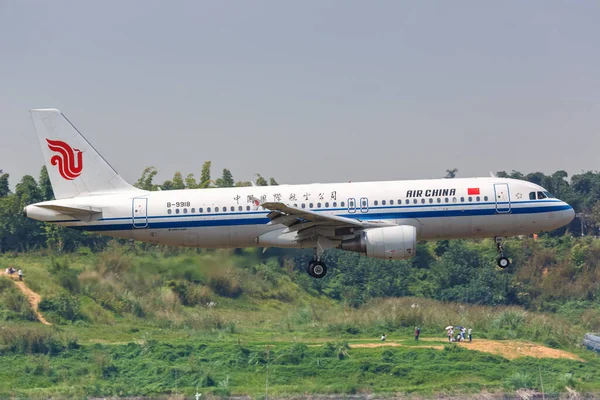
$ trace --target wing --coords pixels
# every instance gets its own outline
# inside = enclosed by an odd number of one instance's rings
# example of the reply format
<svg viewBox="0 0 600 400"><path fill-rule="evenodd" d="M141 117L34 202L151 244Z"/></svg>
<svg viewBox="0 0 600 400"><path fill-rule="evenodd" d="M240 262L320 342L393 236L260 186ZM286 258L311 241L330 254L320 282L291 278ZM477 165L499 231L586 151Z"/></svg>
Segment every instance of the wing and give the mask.
<svg viewBox="0 0 600 400"><path fill-rule="evenodd" d="M340 240L345 236L354 235L356 231L368 228L379 227L394 225L381 221L368 221L344 217L322 212L318 212L294 207L278 202L267 202L261 203L257 200L254 201L256 205L271 211L268 215L270 225L280 224L287 227L281 234L286 234L292 232L296 232L296 241L302 241L308 239L312 239L321 236L331 240Z"/></svg>

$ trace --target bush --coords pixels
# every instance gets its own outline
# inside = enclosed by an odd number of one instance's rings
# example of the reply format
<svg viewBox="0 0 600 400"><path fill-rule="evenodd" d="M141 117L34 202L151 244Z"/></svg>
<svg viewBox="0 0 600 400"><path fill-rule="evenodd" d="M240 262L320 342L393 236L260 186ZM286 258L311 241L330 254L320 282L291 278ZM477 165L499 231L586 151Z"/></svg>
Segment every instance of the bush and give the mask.
<svg viewBox="0 0 600 400"><path fill-rule="evenodd" d="M242 289L237 282L233 281L233 279L226 276L215 276L210 279L208 284L211 289L217 294L224 297L235 298L239 297L242 293Z"/></svg>
<svg viewBox="0 0 600 400"><path fill-rule="evenodd" d="M80 302L77 297L67 294L61 294L61 295L47 299L42 300L39 305L39 310L47 312L52 312L64 319L70 321L75 321L82 318L80 311Z"/></svg>

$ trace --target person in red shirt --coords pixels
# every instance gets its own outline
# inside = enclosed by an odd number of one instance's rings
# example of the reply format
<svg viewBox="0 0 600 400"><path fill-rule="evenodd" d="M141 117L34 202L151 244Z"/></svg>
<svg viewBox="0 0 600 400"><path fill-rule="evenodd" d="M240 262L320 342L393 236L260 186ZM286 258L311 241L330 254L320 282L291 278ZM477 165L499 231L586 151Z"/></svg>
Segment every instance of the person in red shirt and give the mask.
<svg viewBox="0 0 600 400"><path fill-rule="evenodd" d="M415 341L419 341L418 340L420 333L420 328L416 327L415 328Z"/></svg>

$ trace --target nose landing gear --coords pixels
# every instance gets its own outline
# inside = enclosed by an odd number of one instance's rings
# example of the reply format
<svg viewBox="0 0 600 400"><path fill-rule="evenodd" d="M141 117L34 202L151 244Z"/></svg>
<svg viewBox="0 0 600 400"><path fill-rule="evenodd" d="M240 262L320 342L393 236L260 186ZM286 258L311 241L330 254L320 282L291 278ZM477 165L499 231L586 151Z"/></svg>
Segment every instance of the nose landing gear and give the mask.
<svg viewBox="0 0 600 400"><path fill-rule="evenodd" d="M510 262L508 258L504 256L502 242L503 238L499 237L495 237L495 238L497 249L499 256L497 260L497 264L500 268L504 269L510 265Z"/></svg>

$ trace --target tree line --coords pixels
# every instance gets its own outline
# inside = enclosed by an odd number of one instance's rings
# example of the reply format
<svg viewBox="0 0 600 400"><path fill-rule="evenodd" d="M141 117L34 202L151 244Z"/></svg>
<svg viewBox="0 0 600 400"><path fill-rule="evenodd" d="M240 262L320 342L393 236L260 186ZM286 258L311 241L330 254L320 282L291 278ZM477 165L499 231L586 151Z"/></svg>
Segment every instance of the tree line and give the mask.
<svg viewBox="0 0 600 400"><path fill-rule="evenodd" d="M14 192L10 190L9 173L0 173L0 253L11 251L19 252L44 248L61 251L74 251L81 246L86 246L95 251L104 249L110 239L102 236L65 228L50 224L44 224L24 217L22 211L26 205L54 199L52 188L45 165L41 170L37 181L32 175L26 175L16 184ZM557 197L573 206L578 216L569 226L553 234L560 235L566 232L576 235L596 235L600 226L600 172L590 171L570 176L564 171L560 170L548 175L538 172L524 174L514 170L509 173L505 171L498 171L497 176L524 180L541 185ZM211 161L206 161L203 165L198 180L193 173L185 176L177 171L172 178L159 183L154 182L158 171L153 167L145 168L134 186L146 190L208 189L218 187L265 186L279 184L274 178L266 178L259 174L255 174L255 182L245 181L235 181L230 169L223 169L221 176L213 180L211 174ZM456 177L457 169L447 170L447 178Z"/></svg>

